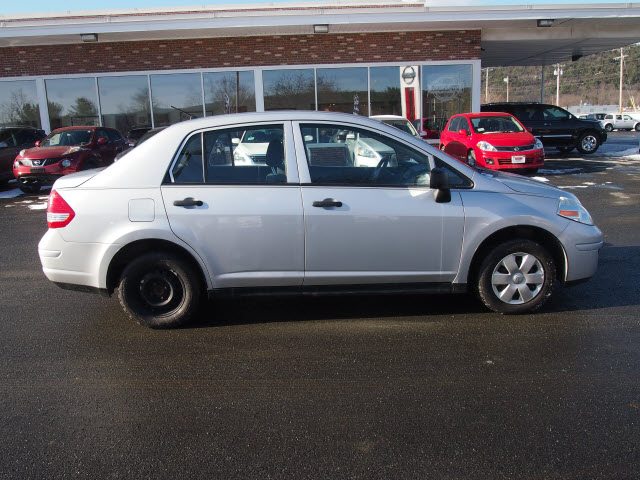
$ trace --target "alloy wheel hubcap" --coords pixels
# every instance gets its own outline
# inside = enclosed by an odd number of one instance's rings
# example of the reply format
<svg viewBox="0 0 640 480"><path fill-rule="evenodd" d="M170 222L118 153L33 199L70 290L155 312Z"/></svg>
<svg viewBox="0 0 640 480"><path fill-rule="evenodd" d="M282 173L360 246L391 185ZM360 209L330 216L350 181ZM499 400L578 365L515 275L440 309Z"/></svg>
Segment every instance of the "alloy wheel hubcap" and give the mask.
<svg viewBox="0 0 640 480"><path fill-rule="evenodd" d="M596 141L595 137L591 136L588 136L583 139L582 144L583 149L590 151L594 149L596 145Z"/></svg>
<svg viewBox="0 0 640 480"><path fill-rule="evenodd" d="M541 263L534 255L522 252L518 252L506 256L497 264L492 274L491 279L492 288L494 293L498 299L505 303L516 305L525 303L530 301L537 297L543 286L545 278L545 273Z"/></svg>

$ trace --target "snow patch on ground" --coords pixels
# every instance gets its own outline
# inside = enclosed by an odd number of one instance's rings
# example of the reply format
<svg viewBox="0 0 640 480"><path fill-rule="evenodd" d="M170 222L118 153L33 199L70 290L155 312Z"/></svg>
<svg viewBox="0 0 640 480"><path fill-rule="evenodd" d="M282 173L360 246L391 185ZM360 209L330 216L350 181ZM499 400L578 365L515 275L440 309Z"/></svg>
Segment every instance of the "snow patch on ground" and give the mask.
<svg viewBox="0 0 640 480"><path fill-rule="evenodd" d="M14 190L9 190L4 192L0 192L0 198L14 198L22 194L21 190L17 189L12 189Z"/></svg>

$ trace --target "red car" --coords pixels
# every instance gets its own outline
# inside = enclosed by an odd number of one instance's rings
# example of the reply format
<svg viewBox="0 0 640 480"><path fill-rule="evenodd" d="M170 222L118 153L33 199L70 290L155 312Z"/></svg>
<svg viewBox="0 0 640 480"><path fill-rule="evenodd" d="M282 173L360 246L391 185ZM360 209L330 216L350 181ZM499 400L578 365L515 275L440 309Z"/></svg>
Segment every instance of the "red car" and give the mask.
<svg viewBox="0 0 640 480"><path fill-rule="evenodd" d="M43 186L51 185L61 176L79 171L106 166L112 163L116 155L126 148L124 139L117 130L103 127L86 126L82 127L65 127L54 130L43 140L36 143L36 147L20 151L13 164L13 173L18 182L19 188L26 193L35 193Z"/></svg>
<svg viewBox="0 0 640 480"><path fill-rule="evenodd" d="M513 116L507 113L489 112L459 114L451 117L440 137L440 149L452 156L475 167L497 170L507 170L519 173L535 173L544 163L544 150L541 141L537 139Z"/></svg>

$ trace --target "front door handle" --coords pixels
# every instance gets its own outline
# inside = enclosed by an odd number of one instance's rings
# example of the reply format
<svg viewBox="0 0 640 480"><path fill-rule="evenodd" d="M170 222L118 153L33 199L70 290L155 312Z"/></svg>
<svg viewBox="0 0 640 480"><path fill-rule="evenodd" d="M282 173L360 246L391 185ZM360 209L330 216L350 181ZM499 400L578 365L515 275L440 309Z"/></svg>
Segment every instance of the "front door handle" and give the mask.
<svg viewBox="0 0 640 480"><path fill-rule="evenodd" d="M335 200L331 198L327 198L321 201L314 201L312 204L313 207L342 207L342 202Z"/></svg>
<svg viewBox="0 0 640 480"><path fill-rule="evenodd" d="M188 207L189 206L198 206L198 207L203 205L203 203L201 200L197 200L191 197L189 197L182 200L175 200L173 203L174 206Z"/></svg>

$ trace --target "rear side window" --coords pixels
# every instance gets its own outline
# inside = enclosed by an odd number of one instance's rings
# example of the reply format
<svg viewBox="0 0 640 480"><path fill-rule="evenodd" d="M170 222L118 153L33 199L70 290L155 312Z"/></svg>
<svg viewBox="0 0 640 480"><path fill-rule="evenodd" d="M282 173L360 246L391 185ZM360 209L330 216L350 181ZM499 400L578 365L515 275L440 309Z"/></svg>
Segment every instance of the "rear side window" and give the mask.
<svg viewBox="0 0 640 480"><path fill-rule="evenodd" d="M116 142L122 140L120 133L115 130L106 130L107 135L110 141L112 142Z"/></svg>
<svg viewBox="0 0 640 480"><path fill-rule="evenodd" d="M172 183L202 183L218 185L231 184L242 185L283 184L287 183L287 178L284 143L284 125L261 125L227 129L212 130L193 135L185 144L171 170Z"/></svg>

